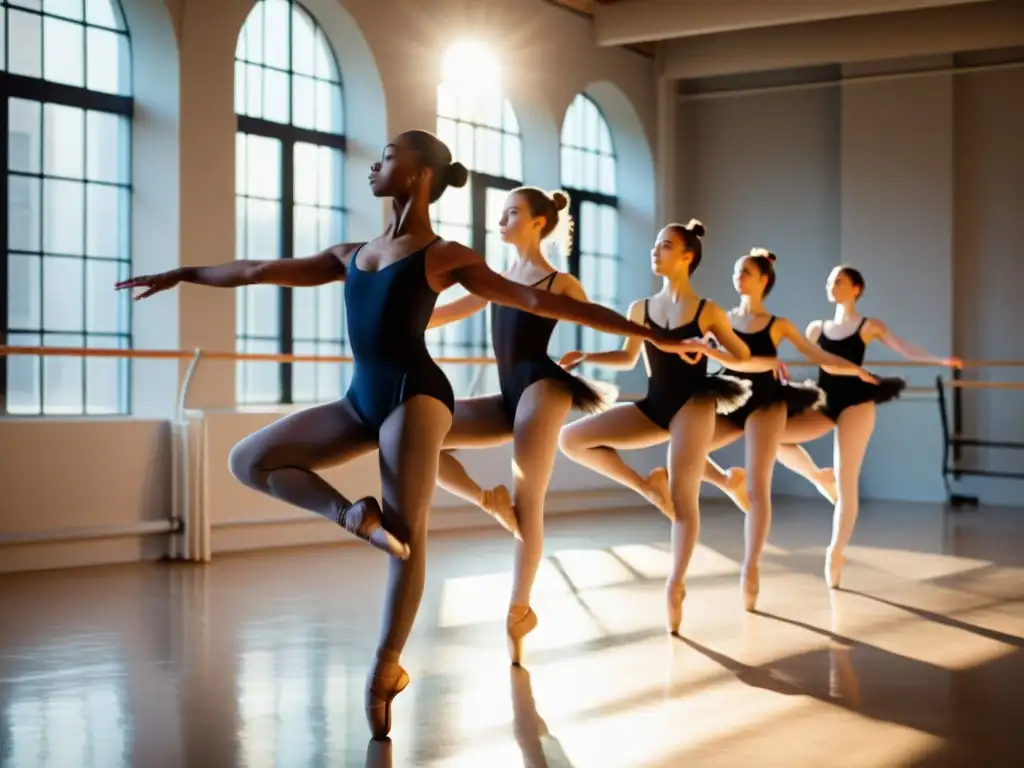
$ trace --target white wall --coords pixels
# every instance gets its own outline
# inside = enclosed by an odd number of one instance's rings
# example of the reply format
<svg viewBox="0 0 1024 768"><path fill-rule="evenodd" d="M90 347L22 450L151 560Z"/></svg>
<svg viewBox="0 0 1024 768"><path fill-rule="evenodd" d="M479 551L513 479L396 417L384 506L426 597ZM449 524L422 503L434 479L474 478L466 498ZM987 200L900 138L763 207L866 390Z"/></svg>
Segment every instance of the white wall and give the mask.
<svg viewBox="0 0 1024 768"><path fill-rule="evenodd" d="M340 61L346 110L349 237L354 240L378 234L384 221L382 205L365 191L366 171L388 138L407 128L436 126L434 94L446 45L465 37L488 40L504 64L506 91L518 114L524 136L525 182L549 188L559 187L558 150L562 116L575 95L583 90L599 104L610 122L619 155L623 223L620 234L622 252L644 254L654 226L653 152L655 100L652 61L630 51L601 49L594 44L589 22L540 0L514 4L468 4L454 0L390 0L385 14L377 0L305 0L304 4L323 27ZM223 262L235 254L233 59L237 35L252 4L250 0L123 0L131 35L138 114L135 127L133 250L138 272L150 273L179 266ZM165 518L170 514L170 444L167 424L186 363L147 362L134 365L134 416L117 419L0 420L2 510L0 534L91 525L118 524ZM233 293L186 286L135 306L133 321L138 348L234 350L235 312ZM0 548L0 570L131 559L154 554L151 541L130 540ZM201 364L188 401L193 408L221 409L234 407L234 365L214 362ZM234 483L220 458L211 465L211 487L230 505L229 518L267 515L264 499ZM225 416L216 420L212 440L221 459L232 441L274 414ZM468 463L484 485L509 480L508 449L474 455ZM217 532L219 550L280 540L283 531L274 528L257 533ZM561 490L598 487L590 473L562 461L554 488ZM371 461L331 475L343 488L364 483ZM648 272L641 270L624 275L623 293L637 296L649 290ZM441 494L438 505L451 505L454 500Z"/></svg>
<svg viewBox="0 0 1024 768"><path fill-rule="evenodd" d="M720 98L683 98L677 106L680 217L701 216L709 228L706 256L697 278L702 290L731 307L736 301L729 278L734 258L756 244L778 252L778 283L767 304L799 325L832 314L823 289L830 267L845 262L862 269L868 285L860 312L883 319L896 332L936 354L956 354L967 359L1024 360L1019 328L1024 317L1016 297L1024 195L1024 167L1018 158L1023 116L1021 105L1024 69L961 75L945 74L899 79L871 79L830 86L757 91L769 84L764 75L688 83L688 92L727 87L743 92ZM942 440L936 400L927 396L908 396L881 409L860 485L865 497L925 501L946 498L941 478ZM965 394L965 433L987 439L1019 440L1024 432L1024 403L1019 392L969 392ZM949 56L844 65L841 76L850 78L984 63L995 56ZM1024 492L1019 481L971 480L960 487L990 503L1018 503ZM977 467L1022 472L1024 453L987 450L970 457ZM813 489L784 469L776 470L776 492L814 495ZM906 377L913 386L932 386L939 369L881 369ZM822 464L832 463L831 437L810 444L811 453ZM980 376L995 381L1021 381L1021 369L991 369ZM894 360L897 356L876 345L869 350L868 360ZM720 452L726 463L741 461L740 447ZM1020 52L1003 52L1000 60L1024 60ZM818 74L805 71L805 82Z"/></svg>

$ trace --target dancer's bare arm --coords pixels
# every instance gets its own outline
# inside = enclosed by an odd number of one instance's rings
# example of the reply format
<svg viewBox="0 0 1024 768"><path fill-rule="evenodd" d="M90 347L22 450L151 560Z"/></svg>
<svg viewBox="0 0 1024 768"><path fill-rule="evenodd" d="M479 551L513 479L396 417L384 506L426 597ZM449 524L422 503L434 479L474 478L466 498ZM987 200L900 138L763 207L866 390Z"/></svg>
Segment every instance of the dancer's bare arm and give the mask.
<svg viewBox="0 0 1024 768"><path fill-rule="evenodd" d="M615 370L632 370L635 366L642 350L643 339L637 336L626 336L622 349L599 352L591 352L575 351L567 353L560 359L560 365L568 371L584 362ZM627 314L628 319L639 324L644 323L644 300L639 300L632 303L629 308Z"/></svg>
<svg viewBox="0 0 1024 768"><path fill-rule="evenodd" d="M432 328L439 327L468 318L482 310L488 305L487 301L475 295L470 294L434 309L427 327Z"/></svg>
<svg viewBox="0 0 1024 768"><path fill-rule="evenodd" d="M182 282L213 287L230 288L259 284L267 284L291 287L317 286L337 281L344 281L347 275L348 260L361 243L349 243L331 247L313 256L302 258L258 261L254 260L239 260L210 266L194 267L183 267L157 274L133 277L114 285L117 290L137 288L147 289L134 299L138 300L175 287Z"/></svg>
<svg viewBox="0 0 1024 768"><path fill-rule="evenodd" d="M799 332L795 325L787 318L777 317L774 327L779 329L780 342L783 338L789 341L809 360L838 375L845 375L856 376L869 383L877 383L877 378L865 369L825 350L815 343L810 342L807 337Z"/></svg>
<svg viewBox="0 0 1024 768"><path fill-rule="evenodd" d="M942 357L933 355L922 348L903 338L893 334L881 320L870 318L866 322L863 330L866 344L876 339L908 360L958 368L962 368L963 364L962 359L955 357Z"/></svg>

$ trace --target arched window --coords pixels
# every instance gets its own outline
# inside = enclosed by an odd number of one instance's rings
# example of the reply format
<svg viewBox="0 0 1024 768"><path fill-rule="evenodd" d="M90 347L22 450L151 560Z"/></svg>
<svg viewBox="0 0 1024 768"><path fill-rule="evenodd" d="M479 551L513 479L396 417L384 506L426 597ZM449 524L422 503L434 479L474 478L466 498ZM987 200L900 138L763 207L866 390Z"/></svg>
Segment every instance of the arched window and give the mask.
<svg viewBox="0 0 1024 768"><path fill-rule="evenodd" d="M0 5L0 120L6 128L2 151L8 177L0 194L5 198L0 240L6 244L5 263L0 271L0 315L4 320L0 345L95 348L130 348L130 296L114 292L113 283L130 275L131 125L133 106L128 32L118 0L1 0ZM0 361L0 394L6 414L124 414L130 409L128 360L109 358L9 356Z"/></svg>
<svg viewBox="0 0 1024 768"><path fill-rule="evenodd" d="M469 185L461 189L449 189L434 207L432 213L436 232L446 239L462 243L485 255L489 266L498 271L504 271L515 257L514 249L502 243L498 231L498 225L507 192L521 185L522 165L520 128L512 106L497 89L464 94L457 86L442 82L437 89L438 136L451 148L455 160L464 164L470 171ZM427 337L432 353L437 356L491 356L490 313L482 312L475 316L447 326L430 330ZM446 293L439 304L450 301L466 293L459 286ZM472 367L460 366L460 373L469 377L462 384L472 379Z"/></svg>
<svg viewBox="0 0 1024 768"><path fill-rule="evenodd" d="M618 244L618 206L616 180L616 157L609 127L596 104L584 94L577 94L567 111L561 133L561 167L562 183L571 196L570 211L575 222L575 235L570 256L570 271L577 276L592 301L623 311L618 286L620 258ZM579 325L577 341L580 349L593 351L615 349L621 345L621 338ZM612 374L601 369L587 370L588 375L609 378Z"/></svg>
<svg viewBox="0 0 1024 768"><path fill-rule="evenodd" d="M344 240L343 180L345 141L343 124L342 87L336 59L324 34L311 15L293 0L258 0L248 16L239 37L235 57L235 104L238 126L236 141L236 258L262 260L308 256ZM251 286L237 292L237 352L340 355L347 351L340 282L317 288L294 290L272 286ZM236 370L236 396L239 404L316 402L341 397L343 366L336 364L240 362Z"/></svg>

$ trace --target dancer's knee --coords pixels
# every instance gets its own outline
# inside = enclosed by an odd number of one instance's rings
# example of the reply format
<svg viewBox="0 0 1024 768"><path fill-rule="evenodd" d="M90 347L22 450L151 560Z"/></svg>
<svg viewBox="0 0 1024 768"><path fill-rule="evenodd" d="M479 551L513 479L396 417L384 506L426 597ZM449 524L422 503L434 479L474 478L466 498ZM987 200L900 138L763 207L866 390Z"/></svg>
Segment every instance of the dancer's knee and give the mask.
<svg viewBox="0 0 1024 768"><path fill-rule="evenodd" d="M577 456L584 452L590 446L582 431L574 425L567 425L560 431L558 441L560 450L566 455L570 457Z"/></svg>
<svg viewBox="0 0 1024 768"><path fill-rule="evenodd" d="M261 452L251 439L247 437L238 442L232 449L228 457L229 470L233 477L241 483L251 488L262 489L266 485L265 474L260 468Z"/></svg>

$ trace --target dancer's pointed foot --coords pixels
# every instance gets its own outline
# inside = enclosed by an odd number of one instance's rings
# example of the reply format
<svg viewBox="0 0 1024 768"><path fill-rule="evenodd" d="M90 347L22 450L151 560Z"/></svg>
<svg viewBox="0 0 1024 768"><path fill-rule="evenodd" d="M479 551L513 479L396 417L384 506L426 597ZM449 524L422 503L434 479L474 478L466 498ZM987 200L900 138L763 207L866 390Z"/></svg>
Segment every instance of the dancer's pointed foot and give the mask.
<svg viewBox="0 0 1024 768"><path fill-rule="evenodd" d="M845 555L836 552L830 547L826 554L825 567L825 578L830 588L835 589L839 588L843 569L846 563Z"/></svg>
<svg viewBox="0 0 1024 768"><path fill-rule="evenodd" d="M375 497L369 496L357 501L339 514L338 523L347 531L368 542L373 546L404 561L410 554L409 545L400 541L390 532L384 528L382 510Z"/></svg>
<svg viewBox="0 0 1024 768"><path fill-rule="evenodd" d="M526 636L535 629L538 623L538 618L532 609L528 606L513 605L509 609L506 622L507 644L511 663L515 665L521 665L523 654L523 641Z"/></svg>
<svg viewBox="0 0 1024 768"><path fill-rule="evenodd" d="M756 604L759 593L759 566L744 566L741 572L741 576L740 583L744 606L744 609L749 612L753 612L756 608Z"/></svg>
<svg viewBox="0 0 1024 768"><path fill-rule="evenodd" d="M726 471L726 482L723 490L730 498L738 508L746 514L749 514L751 508L746 483L747 472L742 468L734 467Z"/></svg>
<svg viewBox="0 0 1024 768"><path fill-rule="evenodd" d="M366 768L392 768L393 764L392 751L392 743L389 737L382 739L371 739L367 747Z"/></svg>
<svg viewBox="0 0 1024 768"><path fill-rule="evenodd" d="M838 497L837 490L837 485L834 468L829 467L820 469L810 478L812 482L821 495L825 497L834 507L837 502Z"/></svg>
<svg viewBox="0 0 1024 768"><path fill-rule="evenodd" d="M500 485L492 489L483 491L479 505L482 509L496 519L499 524L518 539L522 540L512 499L507 487Z"/></svg>
<svg viewBox="0 0 1024 768"><path fill-rule="evenodd" d="M644 487L643 494L645 498L671 520L675 520L674 508L672 503L668 470L662 466L651 471L644 481Z"/></svg>
<svg viewBox="0 0 1024 768"><path fill-rule="evenodd" d="M410 679L406 671L395 661L385 661L378 658L370 672L367 683L365 706L367 721L374 739L384 739L390 732L392 723L391 718L391 706L393 699L409 685Z"/></svg>
<svg viewBox="0 0 1024 768"><path fill-rule="evenodd" d="M683 612L683 603L686 593L685 584L681 582L677 583L668 582L666 586L667 629L670 634L674 635L678 635L681 627Z"/></svg>

